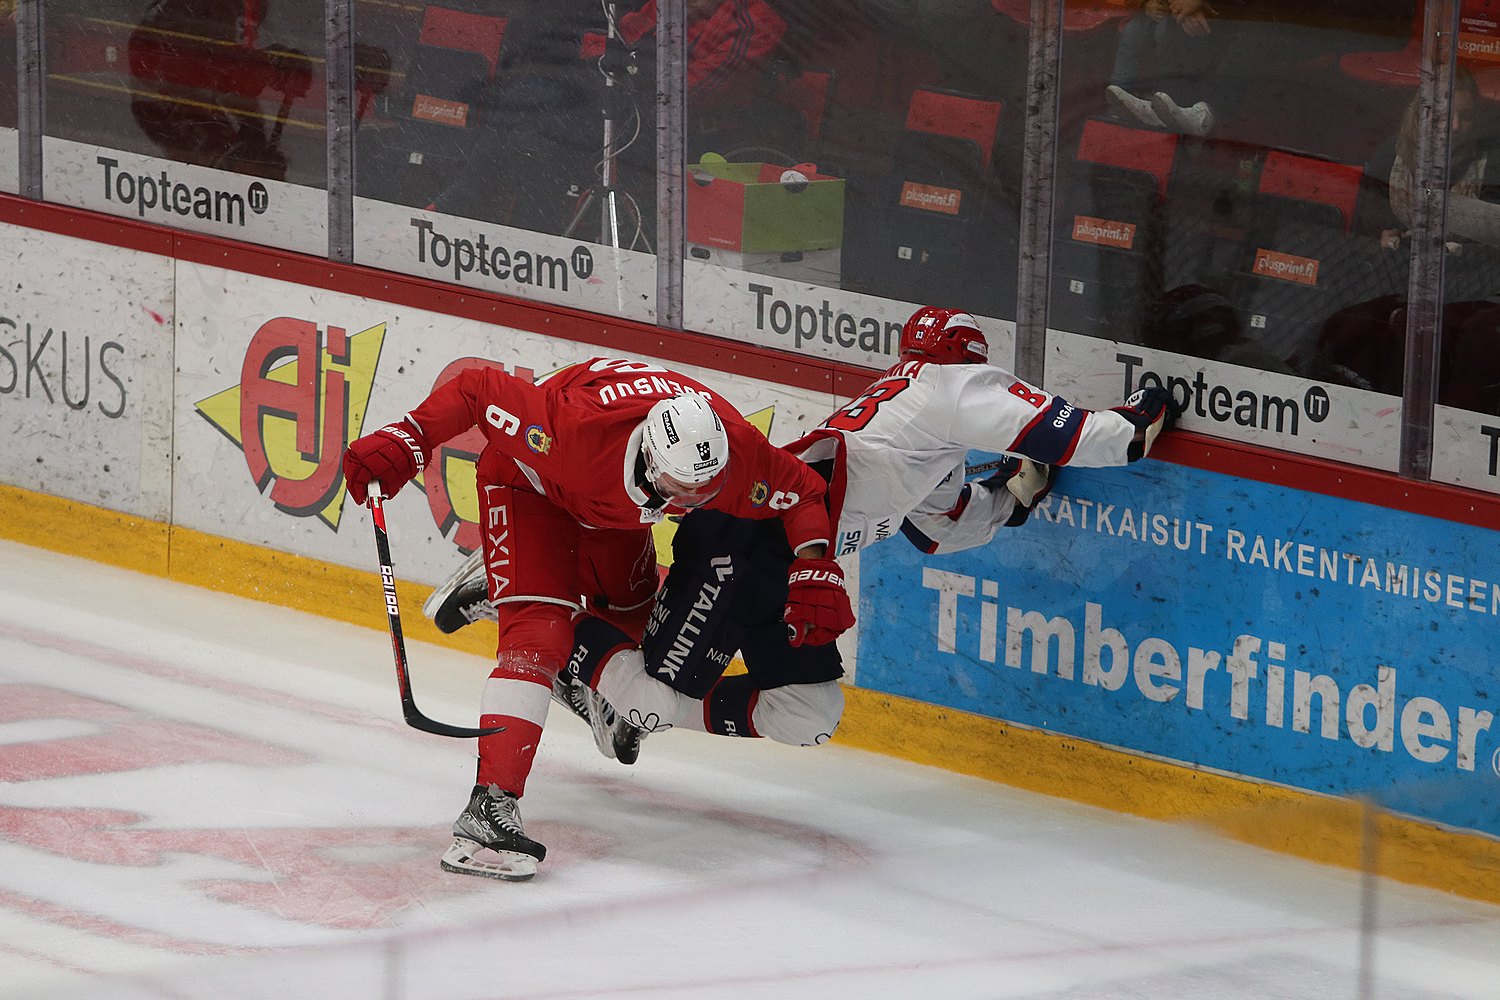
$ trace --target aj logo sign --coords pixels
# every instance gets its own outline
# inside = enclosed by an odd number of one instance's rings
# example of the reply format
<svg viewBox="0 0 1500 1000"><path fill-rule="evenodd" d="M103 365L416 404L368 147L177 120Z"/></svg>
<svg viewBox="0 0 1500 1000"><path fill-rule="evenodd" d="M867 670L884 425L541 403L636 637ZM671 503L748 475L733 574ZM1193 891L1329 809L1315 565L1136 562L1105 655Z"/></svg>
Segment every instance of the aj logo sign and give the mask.
<svg viewBox="0 0 1500 1000"><path fill-rule="evenodd" d="M348 442L361 433L385 333L383 322L352 335L332 324L322 329L309 320L281 316L264 324L254 333L243 362L240 383L196 403L197 412L243 451L248 470L258 489L289 515L317 517L336 532L344 499L341 459Z"/></svg>

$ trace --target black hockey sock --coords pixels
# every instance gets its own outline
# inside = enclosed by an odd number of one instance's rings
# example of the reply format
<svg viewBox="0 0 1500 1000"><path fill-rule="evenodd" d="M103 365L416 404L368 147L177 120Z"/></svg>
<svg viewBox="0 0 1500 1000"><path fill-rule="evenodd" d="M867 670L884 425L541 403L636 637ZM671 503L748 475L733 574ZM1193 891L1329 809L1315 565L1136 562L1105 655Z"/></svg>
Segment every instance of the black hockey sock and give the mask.
<svg viewBox="0 0 1500 1000"><path fill-rule="evenodd" d="M596 690L600 672L611 657L621 650L633 647L634 643L626 633L603 619L590 615L583 615L576 619L574 633L575 644L568 666L584 684Z"/></svg>
<svg viewBox="0 0 1500 1000"><path fill-rule="evenodd" d="M760 734L756 731L751 720L760 692L755 688L749 675L739 674L720 678L704 700L705 708L705 721L708 731L720 735L739 737L759 738Z"/></svg>

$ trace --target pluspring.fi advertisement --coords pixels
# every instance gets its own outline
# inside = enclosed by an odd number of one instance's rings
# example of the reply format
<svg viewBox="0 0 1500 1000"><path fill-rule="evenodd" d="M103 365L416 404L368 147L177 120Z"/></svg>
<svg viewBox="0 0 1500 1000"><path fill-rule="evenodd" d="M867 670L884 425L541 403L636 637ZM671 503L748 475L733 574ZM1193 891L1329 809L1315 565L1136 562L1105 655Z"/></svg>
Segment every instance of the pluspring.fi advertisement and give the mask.
<svg viewBox="0 0 1500 1000"><path fill-rule="evenodd" d="M861 552L859 686L1167 759L1320 793L1369 796L1389 810L1500 836L1500 533L1148 460L1120 469L1062 469L1053 492L1020 528L1003 529L989 546L945 556L924 556L897 538Z"/></svg>

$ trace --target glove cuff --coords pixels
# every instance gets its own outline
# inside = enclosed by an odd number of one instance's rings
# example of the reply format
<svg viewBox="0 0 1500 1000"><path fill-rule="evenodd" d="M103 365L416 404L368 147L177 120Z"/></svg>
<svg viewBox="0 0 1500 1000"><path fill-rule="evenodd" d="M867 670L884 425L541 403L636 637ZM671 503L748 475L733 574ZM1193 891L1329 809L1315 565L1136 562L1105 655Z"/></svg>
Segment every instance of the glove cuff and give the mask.
<svg viewBox="0 0 1500 1000"><path fill-rule="evenodd" d="M1137 428L1135 438L1127 447L1126 462L1134 462L1146 456L1162 431L1174 425L1181 412L1181 406L1167 389L1158 387L1138 389L1130 395L1122 406L1112 408L1112 412L1118 413Z"/></svg>
<svg viewBox="0 0 1500 1000"><path fill-rule="evenodd" d="M1052 480L1052 467L1023 458L1014 474L1005 480L1005 487L1022 507L1031 508L1050 491Z"/></svg>

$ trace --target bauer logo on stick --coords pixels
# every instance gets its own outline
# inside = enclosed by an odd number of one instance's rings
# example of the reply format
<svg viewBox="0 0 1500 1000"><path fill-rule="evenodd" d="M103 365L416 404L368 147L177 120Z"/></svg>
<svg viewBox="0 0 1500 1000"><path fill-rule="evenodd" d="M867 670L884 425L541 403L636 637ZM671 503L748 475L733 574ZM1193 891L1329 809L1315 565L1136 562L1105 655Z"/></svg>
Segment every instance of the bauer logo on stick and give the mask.
<svg viewBox="0 0 1500 1000"><path fill-rule="evenodd" d="M389 567L382 567L382 581L385 599L388 613L392 615L399 615L399 609L392 571Z"/></svg>

